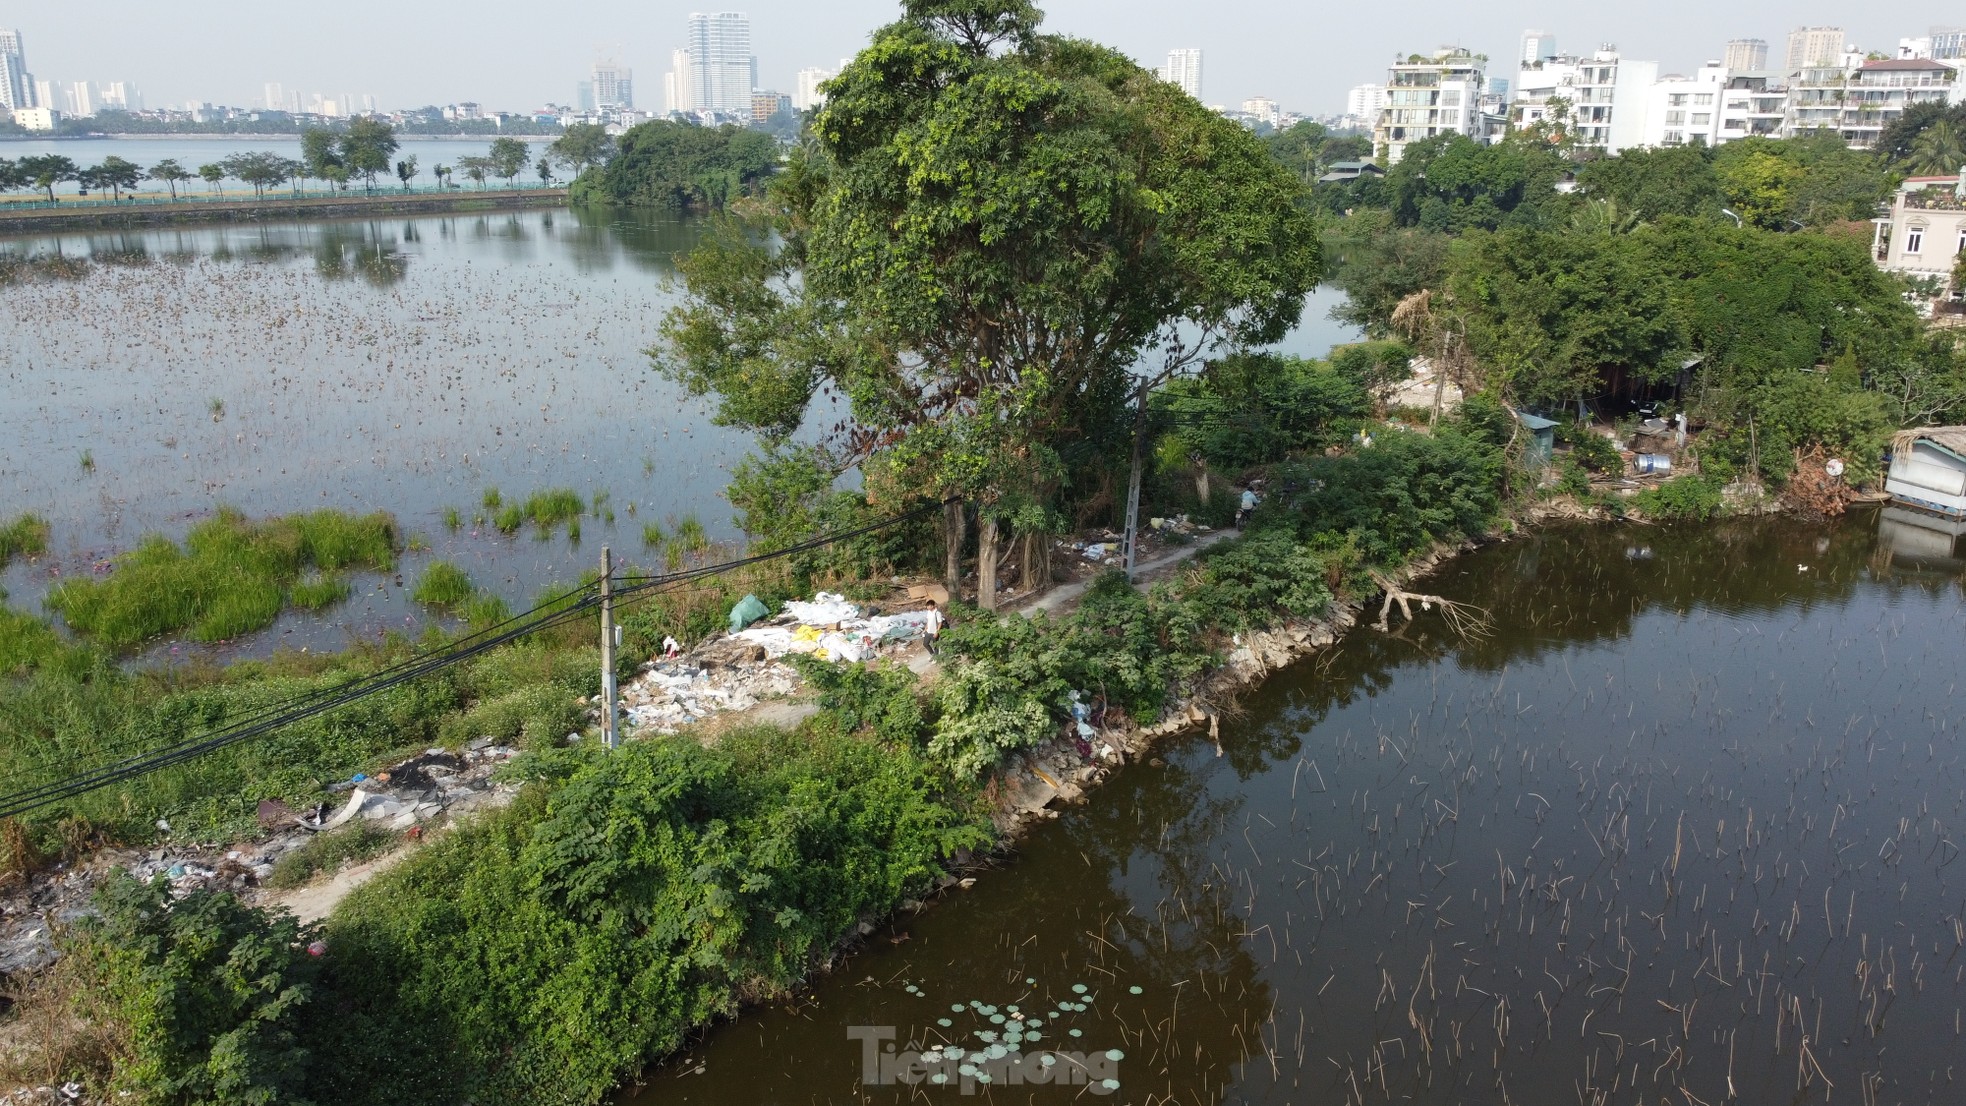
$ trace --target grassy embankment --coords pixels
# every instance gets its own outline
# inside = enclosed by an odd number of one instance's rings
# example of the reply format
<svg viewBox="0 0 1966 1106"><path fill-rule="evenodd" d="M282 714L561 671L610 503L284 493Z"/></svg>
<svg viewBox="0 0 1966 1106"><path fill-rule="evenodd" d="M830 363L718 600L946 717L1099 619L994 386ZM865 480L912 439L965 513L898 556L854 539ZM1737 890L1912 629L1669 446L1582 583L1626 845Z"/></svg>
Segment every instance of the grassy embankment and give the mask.
<svg viewBox="0 0 1966 1106"><path fill-rule="evenodd" d="M1397 564L1437 541L1482 532L1495 520L1504 488L1502 450L1483 426L1458 424L1437 435L1388 434L1374 450L1280 466L1271 471L1279 491L1250 534L1207 551L1193 570L1144 594L1108 578L1072 614L1057 619L967 617L946 638L943 676L923 687L904 669L831 672L821 681L825 710L795 733L744 731L708 749L689 737L644 742L602 757L590 744L561 748L589 688L593 653L564 635L502 651L279 738L285 769L297 775L336 757L343 770L366 749L454 742L492 728L516 731L530 754L513 770L527 782L518 802L423 847L357 893L320 930L329 952L315 959L303 947L317 935L243 908L225 894L198 895L168 914L155 909L154 892L124 886L95 933L77 936L73 960L91 972L89 1024L131 1058L114 1066L70 1062L94 1082L152 1095L160 1085L186 1086L214 1101L242 1101L248 1087L273 1097L362 1102L595 1102L620 1080L743 1001L783 991L834 949L859 920L921 892L957 848L987 840L977 789L1006 754L1050 740L1065 714L1065 690L1102 686L1115 716L1151 718L1217 663L1234 633L1293 617L1310 617L1369 585L1366 572ZM775 597L812 584L760 575L663 597L625 615L635 657L668 632L697 637L719 618L740 587ZM254 792L244 765L195 762L161 793L148 784L120 800L148 810L233 802L208 824L242 814ZM218 718L273 673L184 693L208 697ZM250 984L208 969L249 949L261 968ZM332 681L385 657L341 657L308 679ZM31 697L43 670L17 677L14 693ZM204 800L193 789L228 784L232 798ZM244 1073L236 1099L216 1090L231 1073ZM200 987L163 990L160 978L200 979Z"/></svg>

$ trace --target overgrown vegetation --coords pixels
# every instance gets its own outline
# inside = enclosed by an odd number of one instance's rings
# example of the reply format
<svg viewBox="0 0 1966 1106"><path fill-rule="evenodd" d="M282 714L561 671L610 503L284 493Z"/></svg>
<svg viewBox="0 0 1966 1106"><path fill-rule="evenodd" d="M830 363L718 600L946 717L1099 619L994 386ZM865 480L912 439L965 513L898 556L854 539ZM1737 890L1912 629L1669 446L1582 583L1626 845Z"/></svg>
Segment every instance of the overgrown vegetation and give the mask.
<svg viewBox="0 0 1966 1106"><path fill-rule="evenodd" d="M318 834L279 858L267 883L277 889L297 887L322 874L332 874L346 865L370 859L388 851L399 842L399 838L373 821L362 819L337 829Z"/></svg>
<svg viewBox="0 0 1966 1106"><path fill-rule="evenodd" d="M385 571L394 566L397 544L396 523L385 513L357 517L330 509L255 522L228 508L191 529L182 546L154 535L118 559L115 571L103 579L68 579L50 591L46 605L62 614L70 626L113 650L128 649L161 635L183 631L196 641L224 640L270 625L289 601L318 607L339 589L323 580L303 584L297 599L290 593L306 569L329 573L354 567Z"/></svg>
<svg viewBox="0 0 1966 1106"><path fill-rule="evenodd" d="M743 196L754 194L777 164L777 144L769 134L733 126L711 128L685 122L655 120L634 126L619 137L613 157L583 170L570 186L572 202L668 208L674 210L719 210Z"/></svg>

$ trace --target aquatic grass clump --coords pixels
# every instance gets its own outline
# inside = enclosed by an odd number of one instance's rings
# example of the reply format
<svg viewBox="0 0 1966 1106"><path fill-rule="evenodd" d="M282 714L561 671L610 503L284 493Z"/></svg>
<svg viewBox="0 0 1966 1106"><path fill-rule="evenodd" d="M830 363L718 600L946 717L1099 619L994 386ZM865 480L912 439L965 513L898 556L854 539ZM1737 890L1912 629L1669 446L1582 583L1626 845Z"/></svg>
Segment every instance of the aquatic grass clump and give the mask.
<svg viewBox="0 0 1966 1106"><path fill-rule="evenodd" d="M358 567L386 572L395 565L396 525L386 512L355 517L332 509L253 522L232 509L222 509L217 516L191 529L182 548L162 536L149 536L133 551L119 558L116 572L103 579L69 579L52 590L44 601L75 629L114 649L127 649L163 634L187 631L194 640L218 642L271 624L289 599L289 589L299 584L296 604L325 603L346 595L327 580L299 580L310 567L325 574Z"/></svg>
<svg viewBox="0 0 1966 1106"><path fill-rule="evenodd" d="M487 496L487 508L496 507L495 525L502 533L513 534L529 521L536 525L542 537L549 535L562 524L575 524L585 510L585 503L578 494L570 489L560 488L534 492L522 502L501 501L503 506L490 502L491 494Z"/></svg>
<svg viewBox="0 0 1966 1106"><path fill-rule="evenodd" d="M422 572L413 590L412 597L416 602L430 606L453 607L470 598L474 591L474 586L466 573L451 562L439 560L431 563Z"/></svg>
<svg viewBox="0 0 1966 1106"><path fill-rule="evenodd" d="M295 607L311 611L318 611L348 598L352 593L352 586L348 580L342 577L330 575L319 575L296 581L288 590L288 602Z"/></svg>
<svg viewBox="0 0 1966 1106"><path fill-rule="evenodd" d="M585 506L580 496L571 489L559 488L536 492L529 496L524 506L526 516L543 531L549 532L563 523L574 523L584 512Z"/></svg>
<svg viewBox="0 0 1966 1106"><path fill-rule="evenodd" d="M700 554L708 550L710 544L704 526L693 516L686 516L675 524L674 541L687 553L693 555Z"/></svg>
<svg viewBox="0 0 1966 1106"><path fill-rule="evenodd" d="M485 490L481 502L482 507L489 511L496 511L503 505L502 494L498 488L490 487Z"/></svg>
<svg viewBox="0 0 1966 1106"><path fill-rule="evenodd" d="M663 528L657 523L645 523L642 529L642 538L644 546L651 549L656 549L662 547L666 539Z"/></svg>
<svg viewBox="0 0 1966 1106"><path fill-rule="evenodd" d="M16 610L0 607L0 677L16 675L38 668L64 653L67 647L59 635L46 621Z"/></svg>
<svg viewBox="0 0 1966 1106"><path fill-rule="evenodd" d="M460 511L454 507L447 507L444 514L444 525L447 531L455 532L461 528L462 521Z"/></svg>
<svg viewBox="0 0 1966 1106"><path fill-rule="evenodd" d="M40 516L30 513L24 513L0 525L0 568L4 568L15 555L38 555L46 551L51 531L50 523Z"/></svg>

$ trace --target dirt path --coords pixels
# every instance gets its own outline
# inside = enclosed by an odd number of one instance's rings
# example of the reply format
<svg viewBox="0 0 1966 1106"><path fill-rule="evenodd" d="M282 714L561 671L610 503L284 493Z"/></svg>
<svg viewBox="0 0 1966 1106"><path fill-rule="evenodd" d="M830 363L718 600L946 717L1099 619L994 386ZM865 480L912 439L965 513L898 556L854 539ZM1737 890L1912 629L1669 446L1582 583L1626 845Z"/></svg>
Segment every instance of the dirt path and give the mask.
<svg viewBox="0 0 1966 1106"><path fill-rule="evenodd" d="M1161 578L1165 571L1190 559L1217 543L1235 535L1235 531L1221 530L1198 536L1194 542L1154 559L1137 564L1135 571L1135 587L1143 587ZM1012 609L1027 616L1038 611L1060 613L1084 595L1096 576L1054 588L1030 602Z"/></svg>
<svg viewBox="0 0 1966 1106"><path fill-rule="evenodd" d="M321 921L351 892L408 856L414 846L404 844L393 851L368 862L343 869L330 878L262 898L260 906L283 908L293 913L302 924Z"/></svg>

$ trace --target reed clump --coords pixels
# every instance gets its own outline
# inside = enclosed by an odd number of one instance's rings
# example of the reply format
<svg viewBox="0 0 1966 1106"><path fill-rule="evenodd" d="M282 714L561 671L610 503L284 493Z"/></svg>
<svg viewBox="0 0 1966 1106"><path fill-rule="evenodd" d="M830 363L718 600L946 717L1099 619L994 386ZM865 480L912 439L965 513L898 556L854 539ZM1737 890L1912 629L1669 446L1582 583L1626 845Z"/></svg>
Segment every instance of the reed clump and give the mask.
<svg viewBox="0 0 1966 1106"><path fill-rule="evenodd" d="M474 586L468 575L453 563L440 560L431 563L424 569L413 590L412 597L416 602L430 606L455 607L473 596Z"/></svg>
<svg viewBox="0 0 1966 1106"><path fill-rule="evenodd" d="M186 632L197 641L222 641L270 625L287 603L316 608L346 597L349 588L330 574L359 567L383 572L394 568L398 539L394 517L382 512L361 516L326 510L256 521L228 508L192 529L182 547L159 535L146 538L137 549L119 558L115 571L105 578L68 580L50 591L46 604L63 615L71 627L112 649L125 650L167 633ZM323 576L302 581L302 574L312 568Z"/></svg>

